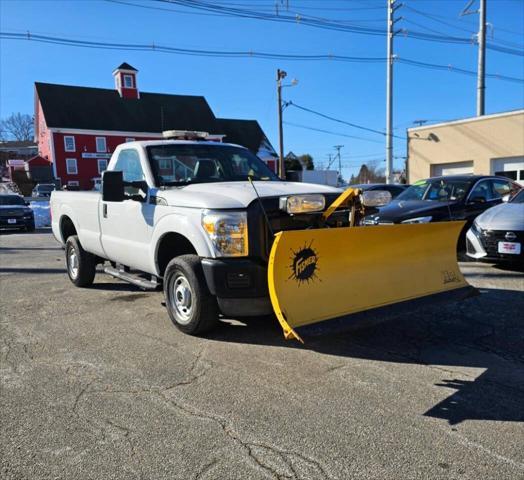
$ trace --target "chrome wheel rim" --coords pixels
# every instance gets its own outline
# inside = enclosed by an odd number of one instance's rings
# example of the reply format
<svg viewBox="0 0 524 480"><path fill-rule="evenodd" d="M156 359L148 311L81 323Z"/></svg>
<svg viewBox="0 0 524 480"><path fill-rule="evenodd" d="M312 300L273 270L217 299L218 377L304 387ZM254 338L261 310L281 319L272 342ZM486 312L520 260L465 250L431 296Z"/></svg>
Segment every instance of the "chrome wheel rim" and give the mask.
<svg viewBox="0 0 524 480"><path fill-rule="evenodd" d="M172 296L173 300L172 303L176 311L178 322L184 325L189 323L191 319L193 302L193 293L190 285L186 277L181 274L177 274L173 282L172 291Z"/></svg>
<svg viewBox="0 0 524 480"><path fill-rule="evenodd" d="M75 249L71 248L68 255L68 268L71 278L76 279L78 275L79 266L78 257Z"/></svg>

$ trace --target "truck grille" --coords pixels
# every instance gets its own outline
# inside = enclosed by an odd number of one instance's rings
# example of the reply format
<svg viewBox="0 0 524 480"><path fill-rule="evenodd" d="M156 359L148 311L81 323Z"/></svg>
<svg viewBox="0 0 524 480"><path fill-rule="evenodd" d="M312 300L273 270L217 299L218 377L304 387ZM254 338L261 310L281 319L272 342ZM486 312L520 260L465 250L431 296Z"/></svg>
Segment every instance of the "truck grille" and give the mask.
<svg viewBox="0 0 524 480"><path fill-rule="evenodd" d="M0 216L6 218L18 218L23 216L25 212L21 209L1 209L0 212Z"/></svg>
<svg viewBox="0 0 524 480"><path fill-rule="evenodd" d="M262 204L267 215L272 230L275 234L280 231L301 230L309 228L313 225L312 216L308 215L290 215L284 212L279 209L279 197L267 198L262 199ZM256 200L250 207L253 217L258 217L257 226L254 230L257 230L263 234L257 239L261 250L250 254L259 254L265 262L268 260L273 242L273 236L269 228L259 203ZM337 198L339 194L325 194L327 207ZM252 240L250 237L250 244L253 245Z"/></svg>

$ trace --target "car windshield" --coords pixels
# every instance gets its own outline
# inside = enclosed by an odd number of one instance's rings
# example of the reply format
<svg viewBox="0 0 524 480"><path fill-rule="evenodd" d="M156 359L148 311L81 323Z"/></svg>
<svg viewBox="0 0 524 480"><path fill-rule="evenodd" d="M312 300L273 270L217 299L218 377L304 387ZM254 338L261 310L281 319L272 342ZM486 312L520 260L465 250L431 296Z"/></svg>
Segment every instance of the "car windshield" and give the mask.
<svg viewBox="0 0 524 480"><path fill-rule="evenodd" d="M25 205L25 202L23 198L19 196L15 195L0 195L0 205Z"/></svg>
<svg viewBox="0 0 524 480"><path fill-rule="evenodd" d="M37 185L37 190L40 191L53 191L55 187L54 185L50 184L46 184L42 185Z"/></svg>
<svg viewBox="0 0 524 480"><path fill-rule="evenodd" d="M447 179L444 178L440 179L434 179L422 180L415 183L395 198L400 201L413 200L442 201L440 202L453 201L459 201L463 199L469 190L472 180Z"/></svg>
<svg viewBox="0 0 524 480"><path fill-rule="evenodd" d="M271 181L278 180L277 176L267 167L265 163L248 150L240 147L203 144L169 144L148 147L149 160L158 185L162 186L177 185L186 185L192 183L223 182L249 180L247 179Z"/></svg>
<svg viewBox="0 0 524 480"><path fill-rule="evenodd" d="M524 189L522 189L509 201L512 203L524 203Z"/></svg>

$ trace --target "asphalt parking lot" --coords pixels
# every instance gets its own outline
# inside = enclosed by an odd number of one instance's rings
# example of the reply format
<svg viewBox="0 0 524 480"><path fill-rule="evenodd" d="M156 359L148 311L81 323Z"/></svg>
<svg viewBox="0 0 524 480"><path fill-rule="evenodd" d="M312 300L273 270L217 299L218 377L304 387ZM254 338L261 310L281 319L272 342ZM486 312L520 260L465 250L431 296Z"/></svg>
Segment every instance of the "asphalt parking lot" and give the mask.
<svg viewBox="0 0 524 480"><path fill-rule="evenodd" d="M1 436L0 440L1 478L10 479L396 479L524 479L524 274L487 265L460 264L470 283L481 289L481 295L456 304L427 308L414 315L390 318L376 327L306 339L306 346L284 341L276 320L227 321L207 338L186 337L171 326L158 292L145 292L101 274L92 289L75 289L65 275L63 253L49 233L1 235L0 239Z"/></svg>

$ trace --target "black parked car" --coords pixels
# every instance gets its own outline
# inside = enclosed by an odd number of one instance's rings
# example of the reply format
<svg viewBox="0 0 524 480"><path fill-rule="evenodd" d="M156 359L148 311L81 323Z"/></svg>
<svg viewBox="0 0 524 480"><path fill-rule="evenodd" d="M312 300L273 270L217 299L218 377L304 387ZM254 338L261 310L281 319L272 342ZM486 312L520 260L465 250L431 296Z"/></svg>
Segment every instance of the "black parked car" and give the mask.
<svg viewBox="0 0 524 480"><path fill-rule="evenodd" d="M0 230L18 230L22 229L31 232L35 230L35 225L33 210L27 206L27 204L21 196L16 194L0 194Z"/></svg>
<svg viewBox="0 0 524 480"><path fill-rule="evenodd" d="M388 191L391 195L392 199L396 198L400 194L406 190L410 186L403 184L396 184L374 183L369 184L361 184L349 185L350 188L357 188L361 189L365 191L370 190L383 190Z"/></svg>
<svg viewBox="0 0 524 480"><path fill-rule="evenodd" d="M40 184L37 184L32 191L32 196L35 197L50 197L52 192L52 191L56 190L56 188L55 184L49 183L44 183Z"/></svg>
<svg viewBox="0 0 524 480"><path fill-rule="evenodd" d="M502 202L502 198L519 190L520 186L508 178L491 176L467 175L436 177L416 182L388 204L379 208L379 211L364 218L363 225L370 225L401 223L425 223L438 221L459 220L466 220L466 226L462 233L459 247L465 245L464 240L465 234L470 227L475 217L489 208Z"/></svg>

